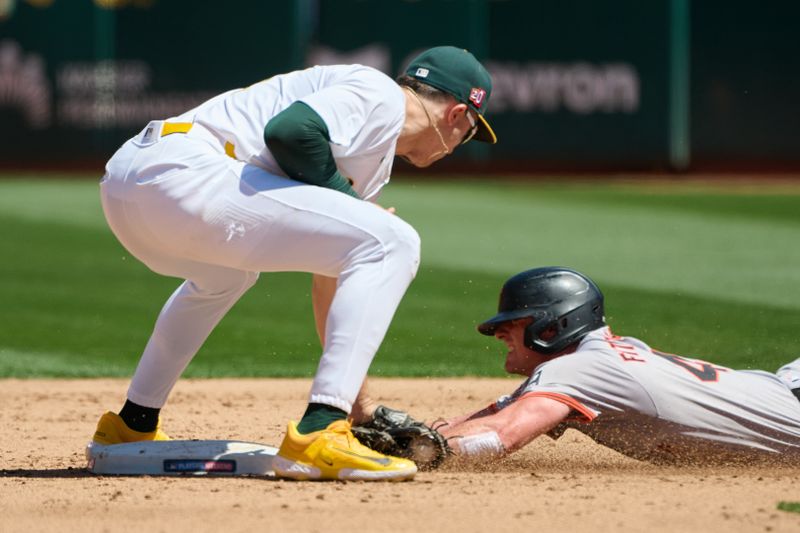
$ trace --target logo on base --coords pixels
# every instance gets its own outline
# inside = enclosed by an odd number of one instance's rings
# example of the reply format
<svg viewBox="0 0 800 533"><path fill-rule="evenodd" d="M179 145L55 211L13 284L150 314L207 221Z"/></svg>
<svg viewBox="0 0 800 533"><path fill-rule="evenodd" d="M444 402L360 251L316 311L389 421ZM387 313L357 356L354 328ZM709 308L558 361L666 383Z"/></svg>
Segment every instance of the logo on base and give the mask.
<svg viewBox="0 0 800 533"><path fill-rule="evenodd" d="M164 472L176 472L180 473L197 472L215 472L234 473L236 470L236 461L232 460L215 460L167 459L163 463Z"/></svg>

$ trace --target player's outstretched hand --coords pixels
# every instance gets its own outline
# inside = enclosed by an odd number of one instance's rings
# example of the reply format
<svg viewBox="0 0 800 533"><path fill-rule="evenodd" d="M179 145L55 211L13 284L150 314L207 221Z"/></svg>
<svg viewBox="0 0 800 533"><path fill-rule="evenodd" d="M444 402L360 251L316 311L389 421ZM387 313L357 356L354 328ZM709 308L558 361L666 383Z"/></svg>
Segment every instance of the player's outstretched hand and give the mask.
<svg viewBox="0 0 800 533"><path fill-rule="evenodd" d="M439 466L452 452L446 440L438 431L414 419L408 413L383 406L378 406L375 410L372 419L352 428L355 436L363 444L381 453L410 459L414 461L420 470L432 470Z"/></svg>

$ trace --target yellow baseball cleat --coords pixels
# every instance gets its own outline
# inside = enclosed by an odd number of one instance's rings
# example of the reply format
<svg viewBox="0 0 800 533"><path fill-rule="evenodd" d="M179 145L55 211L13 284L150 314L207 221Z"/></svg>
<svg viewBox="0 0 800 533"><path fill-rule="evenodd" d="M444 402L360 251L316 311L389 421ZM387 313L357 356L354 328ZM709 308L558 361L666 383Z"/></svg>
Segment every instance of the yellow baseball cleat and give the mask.
<svg viewBox="0 0 800 533"><path fill-rule="evenodd" d="M295 422L289 422L286 435L273 462L273 468L277 476L299 480L358 480L395 481L412 479L417 471L416 465L409 460L381 454L361 444L352 434L350 423L344 419L330 424L326 429L305 435L298 433Z"/></svg>
<svg viewBox="0 0 800 533"><path fill-rule="evenodd" d="M158 426L155 431L149 432L140 432L129 428L119 415L109 411L102 415L98 423L97 428L93 437L93 442L98 444L107 445L143 441L165 441L171 439Z"/></svg>

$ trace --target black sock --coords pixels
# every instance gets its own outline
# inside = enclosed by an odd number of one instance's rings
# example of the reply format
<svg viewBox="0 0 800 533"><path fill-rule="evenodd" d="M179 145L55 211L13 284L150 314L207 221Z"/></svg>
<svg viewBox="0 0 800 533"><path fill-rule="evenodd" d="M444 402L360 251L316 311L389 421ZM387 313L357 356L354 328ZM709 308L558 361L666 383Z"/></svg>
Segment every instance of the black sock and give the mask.
<svg viewBox="0 0 800 533"><path fill-rule="evenodd" d="M119 415L130 429L141 432L152 432L157 428L159 417L160 409L141 406L127 399Z"/></svg>
<svg viewBox="0 0 800 533"><path fill-rule="evenodd" d="M347 413L344 411L335 407L324 404L309 403L306 411L298 425L297 428L300 433L305 434L321 430L326 428L331 423L338 420L343 420L347 418Z"/></svg>

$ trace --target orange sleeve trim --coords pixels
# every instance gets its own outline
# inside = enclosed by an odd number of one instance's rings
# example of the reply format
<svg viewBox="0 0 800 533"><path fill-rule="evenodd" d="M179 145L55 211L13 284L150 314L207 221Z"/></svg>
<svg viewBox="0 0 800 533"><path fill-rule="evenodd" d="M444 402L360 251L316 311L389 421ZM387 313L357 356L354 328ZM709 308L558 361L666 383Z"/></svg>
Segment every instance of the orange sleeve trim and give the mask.
<svg viewBox="0 0 800 533"><path fill-rule="evenodd" d="M519 399L522 399L530 397L543 397L548 398L566 405L581 414L585 418L584 422L591 422L597 415L591 410L575 399L565 394L540 391L524 393Z"/></svg>

